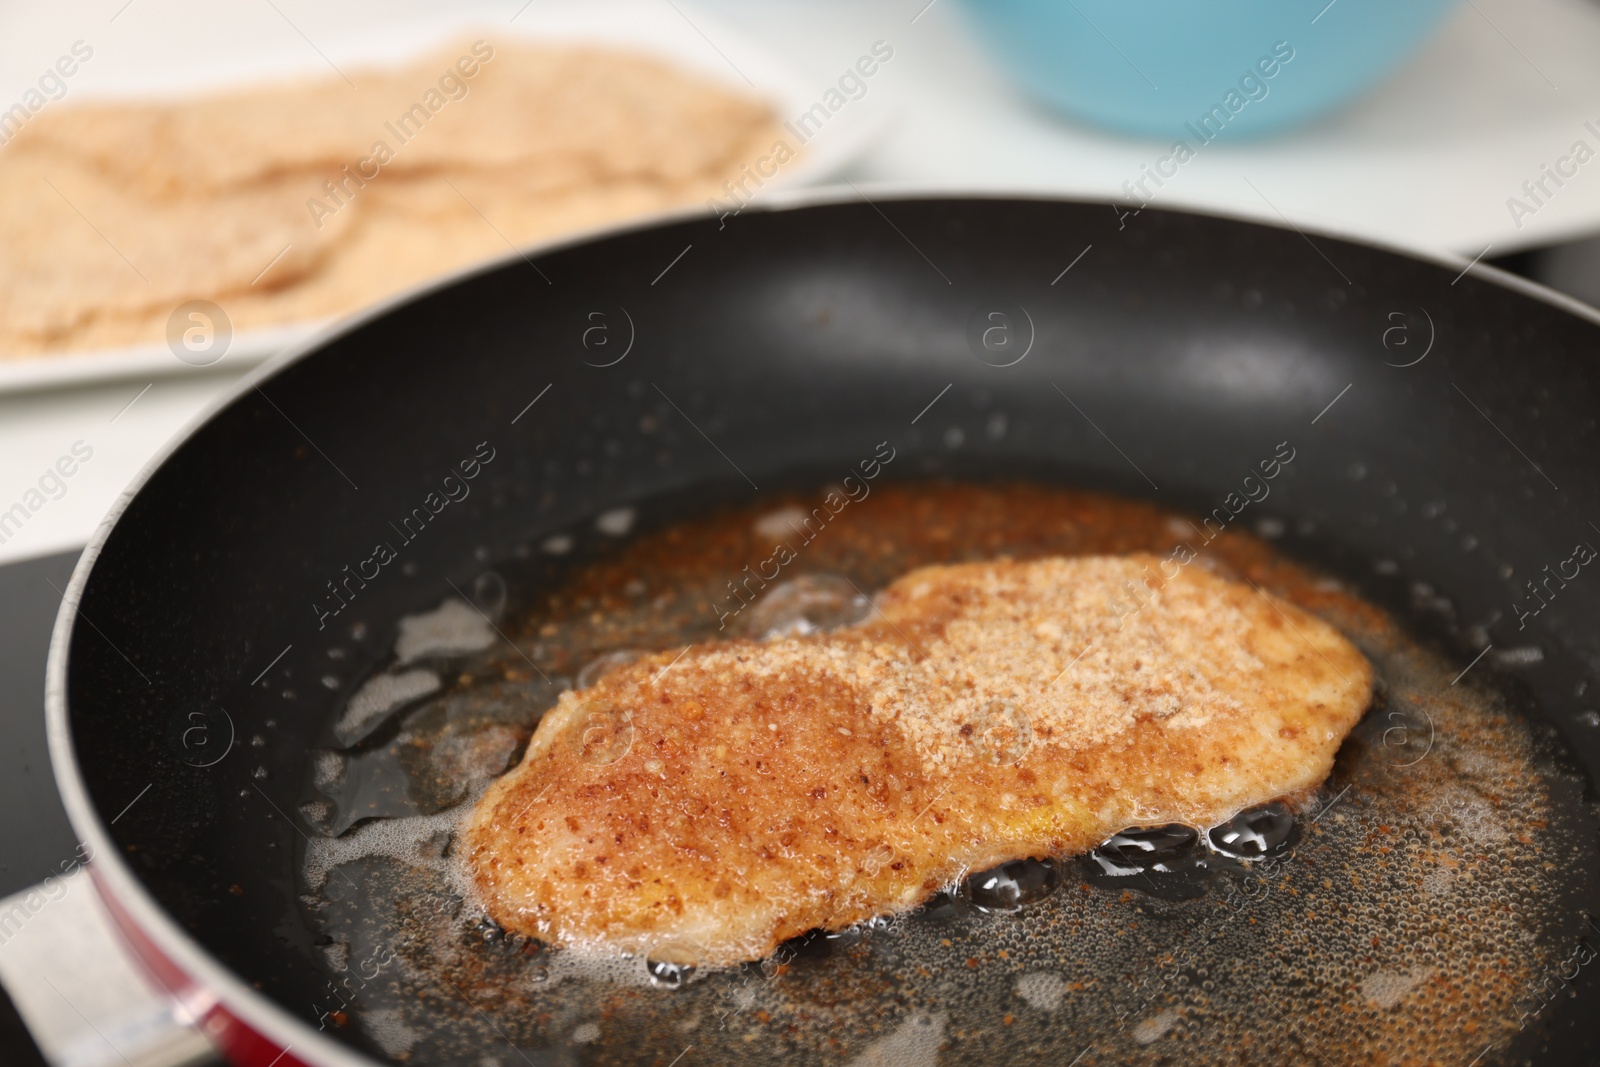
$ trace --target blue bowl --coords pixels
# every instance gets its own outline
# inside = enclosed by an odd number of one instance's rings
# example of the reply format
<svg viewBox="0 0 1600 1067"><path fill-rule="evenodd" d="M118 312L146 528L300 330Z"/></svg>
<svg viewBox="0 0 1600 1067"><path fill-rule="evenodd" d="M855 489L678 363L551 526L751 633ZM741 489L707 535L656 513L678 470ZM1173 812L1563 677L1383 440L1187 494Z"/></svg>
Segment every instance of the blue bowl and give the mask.
<svg viewBox="0 0 1600 1067"><path fill-rule="evenodd" d="M1075 116L1121 132L1207 141L1225 129L1229 138L1258 135L1308 121L1347 102L1382 79L1422 42L1457 0L1266 0L961 0L970 17L995 50L1002 64L1034 95Z"/></svg>

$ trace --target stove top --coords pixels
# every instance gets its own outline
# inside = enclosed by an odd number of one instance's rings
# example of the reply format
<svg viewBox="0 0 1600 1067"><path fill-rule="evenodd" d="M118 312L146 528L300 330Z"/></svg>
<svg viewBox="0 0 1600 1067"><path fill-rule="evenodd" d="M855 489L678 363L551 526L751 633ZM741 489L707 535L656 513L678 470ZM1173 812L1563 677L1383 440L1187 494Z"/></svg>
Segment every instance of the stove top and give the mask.
<svg viewBox="0 0 1600 1067"><path fill-rule="evenodd" d="M27 888L60 871L60 864L74 855L77 842L59 798L50 767L43 713L45 664L51 633L60 599L79 554L72 552L24 561L0 568L0 725L0 844L0 898ZM9 1000L0 993L0 1061L11 1067L45 1067L46 1063L28 1035Z"/></svg>

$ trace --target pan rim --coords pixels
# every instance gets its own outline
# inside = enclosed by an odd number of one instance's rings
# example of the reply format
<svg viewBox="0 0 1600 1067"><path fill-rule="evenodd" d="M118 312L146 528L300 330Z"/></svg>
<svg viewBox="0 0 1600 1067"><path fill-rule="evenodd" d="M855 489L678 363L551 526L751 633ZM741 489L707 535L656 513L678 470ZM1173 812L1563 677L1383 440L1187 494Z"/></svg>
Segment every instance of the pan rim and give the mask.
<svg viewBox="0 0 1600 1067"><path fill-rule="evenodd" d="M91 799L74 747L67 701L68 653L82 596L102 549L134 498L177 451L184 447L203 426L263 381L329 344L402 306L474 276L602 239L712 217L704 206L652 214L624 224L598 227L532 246L425 281L326 326L247 373L234 386L212 400L157 451L124 488L97 527L74 568L54 623L47 665L45 703L47 736L53 775L74 831L91 847L98 881L161 953L247 1027L286 1049L293 1048L313 1058L309 1062L347 1067L372 1067L378 1061L322 1033L249 985L201 944L143 885L117 849L105 821ZM860 202L871 204L933 200L1017 202L1101 206L1108 202L1051 194L1036 187L961 189L904 183L846 184L771 193L764 203L748 205L751 212L774 213ZM1220 210L1201 210L1180 206L1157 211L1240 223L1335 240L1442 267L1478 272L1482 279L1600 326L1600 309L1501 269L1450 253L1412 248Z"/></svg>

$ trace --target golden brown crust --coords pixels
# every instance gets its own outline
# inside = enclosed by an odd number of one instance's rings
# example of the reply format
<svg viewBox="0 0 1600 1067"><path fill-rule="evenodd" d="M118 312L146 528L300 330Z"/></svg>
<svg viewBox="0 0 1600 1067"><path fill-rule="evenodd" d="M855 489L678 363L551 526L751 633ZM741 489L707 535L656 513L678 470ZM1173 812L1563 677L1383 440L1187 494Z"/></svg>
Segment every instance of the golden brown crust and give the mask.
<svg viewBox="0 0 1600 1067"><path fill-rule="evenodd" d="M1251 804L1312 789L1327 775L1338 744L1368 706L1372 670L1358 651L1322 621L1250 587L1147 555L960 564L917 569L889 586L867 623L817 638L711 644L653 656L618 669L587 690L566 693L540 724L522 764L491 787L466 826L467 859L490 914L507 928L550 941L610 944L682 963L719 964L766 956L786 937L910 908L965 871L1022 856L1081 852L1127 825L1174 820L1208 826Z"/></svg>

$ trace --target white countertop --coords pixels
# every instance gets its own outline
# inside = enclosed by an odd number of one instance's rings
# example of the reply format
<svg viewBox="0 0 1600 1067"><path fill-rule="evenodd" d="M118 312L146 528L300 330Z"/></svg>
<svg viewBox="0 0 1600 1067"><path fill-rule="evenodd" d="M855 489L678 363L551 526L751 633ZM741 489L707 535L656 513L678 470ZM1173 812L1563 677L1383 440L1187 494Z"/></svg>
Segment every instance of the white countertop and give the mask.
<svg viewBox="0 0 1600 1067"><path fill-rule="evenodd" d="M1520 228L1513 224L1505 200L1581 137L1600 148L1584 121L1600 124L1600 4L1593 0L1470 0L1398 76L1340 115L1277 139L1211 148L1163 192L1162 206L1204 206L1276 220L1279 214L1322 229L1475 256L1490 247L1490 256L1600 231L1600 160L1586 167ZM972 188L1038 189L1107 200L1164 146L1111 136L1055 116L1024 99L1003 77L995 60L969 37L952 0L696 0L686 15L704 14L713 38L721 25L765 47L822 90L877 39L896 49L860 107L881 124L870 148L844 172L852 181ZM414 19L438 21L438 8L421 0L275 0L275 4L208 4L193 0L96 0L92 3L11 5L0 13L0 110L7 106L77 39L91 42L97 53L70 90L85 96L131 80L153 87L183 85L197 70L264 71L263 55L298 48L307 71L322 64L315 42ZM149 376L0 395L0 514L38 489L45 501L0 547L0 562L81 545L128 480L162 444L246 368L226 360L203 374ZM475 2L452 7L488 24L537 16L542 1ZM57 483L45 474L79 442L94 454Z"/></svg>

